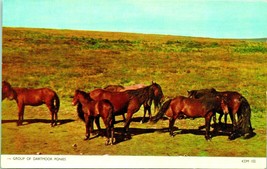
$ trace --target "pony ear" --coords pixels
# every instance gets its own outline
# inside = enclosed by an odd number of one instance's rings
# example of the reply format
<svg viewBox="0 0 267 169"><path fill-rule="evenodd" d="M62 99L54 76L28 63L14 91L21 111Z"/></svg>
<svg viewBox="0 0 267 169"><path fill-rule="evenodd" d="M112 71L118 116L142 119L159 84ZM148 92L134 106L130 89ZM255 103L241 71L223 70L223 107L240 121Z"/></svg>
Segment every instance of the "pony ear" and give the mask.
<svg viewBox="0 0 267 169"><path fill-rule="evenodd" d="M152 79L152 84L154 84L154 81Z"/></svg>
<svg viewBox="0 0 267 169"><path fill-rule="evenodd" d="M188 95L190 93L192 92L189 90L187 90Z"/></svg>

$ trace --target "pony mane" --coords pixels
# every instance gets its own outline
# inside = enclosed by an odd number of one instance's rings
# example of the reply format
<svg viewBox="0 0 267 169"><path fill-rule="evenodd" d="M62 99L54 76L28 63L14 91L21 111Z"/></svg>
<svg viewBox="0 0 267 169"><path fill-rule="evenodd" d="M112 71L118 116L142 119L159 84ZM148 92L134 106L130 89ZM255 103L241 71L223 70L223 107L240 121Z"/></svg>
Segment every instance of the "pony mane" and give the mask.
<svg viewBox="0 0 267 169"><path fill-rule="evenodd" d="M130 99L132 99L136 97L140 99L140 101L145 102L147 102L153 99L154 95L153 92L152 85L148 86L146 86L146 87L134 90L129 90L125 91L126 93L130 95Z"/></svg>
<svg viewBox="0 0 267 169"><path fill-rule="evenodd" d="M91 95L81 90L76 90L75 93L79 93L80 94L85 98L89 100L93 100L92 99L90 96Z"/></svg>

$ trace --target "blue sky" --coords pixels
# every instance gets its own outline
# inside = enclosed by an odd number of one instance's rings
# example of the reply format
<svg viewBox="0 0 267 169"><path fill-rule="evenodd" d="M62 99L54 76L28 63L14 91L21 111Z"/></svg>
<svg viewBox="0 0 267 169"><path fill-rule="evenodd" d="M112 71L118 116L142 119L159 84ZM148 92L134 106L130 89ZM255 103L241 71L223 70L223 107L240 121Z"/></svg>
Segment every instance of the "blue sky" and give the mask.
<svg viewBox="0 0 267 169"><path fill-rule="evenodd" d="M258 38L267 37L267 0L3 0L3 26L20 27L49 28L63 29L86 30L127 32L162 34L205 37L224 38Z"/></svg>

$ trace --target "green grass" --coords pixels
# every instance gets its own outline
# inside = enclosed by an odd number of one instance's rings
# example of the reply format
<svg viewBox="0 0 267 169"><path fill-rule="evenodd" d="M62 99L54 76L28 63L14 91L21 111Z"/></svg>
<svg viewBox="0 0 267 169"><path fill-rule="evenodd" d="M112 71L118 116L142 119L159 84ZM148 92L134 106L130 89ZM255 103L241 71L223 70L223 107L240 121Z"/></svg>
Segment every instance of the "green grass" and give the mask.
<svg viewBox="0 0 267 169"><path fill-rule="evenodd" d="M23 126L16 127L17 111L16 102L6 100L2 102L2 154L35 154L39 151L43 154L79 154L100 155L104 154L117 155L194 156L235 156L266 157L266 113L265 109L266 99L267 68L265 64L267 57L267 44L262 41L216 39L155 35L135 34L104 32L76 31L39 29L3 28L3 50L2 79L10 82L13 86L38 88L43 87L49 87L56 91L60 97L61 103L59 118L63 124L51 129L49 122L50 117L48 110L45 106L33 107L26 107L25 116L26 121ZM256 135L249 139L239 138L230 142L227 135L214 136L211 142L207 142L204 137L203 131L198 131L198 127L204 124L204 118L192 120L177 120L175 126L179 128L175 137L171 138L166 130L168 126L168 120L161 120L156 124L139 124L143 113L143 107L134 115L130 128L133 138L124 142L119 135L123 126L122 121L115 125L118 144L111 146L104 146L104 138L98 137L83 142L84 130L84 123L77 118L76 107L71 106L71 97L77 88L88 91L111 84L130 85L140 83L148 85L153 81L161 85L164 94L167 98L179 95L187 95L187 90L215 87L219 91L231 90L239 92L246 97L252 107L252 122ZM73 147L74 143L78 147Z"/></svg>

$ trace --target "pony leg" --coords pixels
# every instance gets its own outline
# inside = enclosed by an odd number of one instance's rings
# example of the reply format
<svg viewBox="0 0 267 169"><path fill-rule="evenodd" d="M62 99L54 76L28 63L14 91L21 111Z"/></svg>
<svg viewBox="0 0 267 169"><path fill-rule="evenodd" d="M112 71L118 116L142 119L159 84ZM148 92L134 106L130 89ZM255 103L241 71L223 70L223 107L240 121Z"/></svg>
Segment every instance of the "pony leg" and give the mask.
<svg viewBox="0 0 267 169"><path fill-rule="evenodd" d="M125 123L126 121L125 114L122 114L123 120Z"/></svg>
<svg viewBox="0 0 267 169"><path fill-rule="evenodd" d="M219 123L220 127L222 123L221 121L223 114L224 113L220 113L219 119Z"/></svg>
<svg viewBox="0 0 267 169"><path fill-rule="evenodd" d="M233 127L233 132L231 136L228 138L233 139L235 139L232 137L236 137L233 135L236 135L239 131L238 130L238 126L235 116L235 112L231 112L230 115L232 121Z"/></svg>
<svg viewBox="0 0 267 169"><path fill-rule="evenodd" d="M206 140L210 140L211 139L210 134L210 126L211 118L213 114L213 112L210 112L206 115L205 120L206 131L205 136Z"/></svg>
<svg viewBox="0 0 267 169"><path fill-rule="evenodd" d="M127 112L127 116L126 121L124 127L124 133L123 133L126 137L130 138L131 136L129 134L129 128L131 120L133 113L131 112Z"/></svg>
<svg viewBox="0 0 267 169"><path fill-rule="evenodd" d="M213 116L214 128L213 126L215 132L216 130L217 132L217 121L216 114L215 112Z"/></svg>
<svg viewBox="0 0 267 169"><path fill-rule="evenodd" d="M147 109L145 105L144 107L144 114L142 120L140 122L141 124L144 123Z"/></svg>
<svg viewBox="0 0 267 169"><path fill-rule="evenodd" d="M111 135L111 144L112 146L114 142L115 144L116 139L115 141L114 134L114 115L109 122L108 120L108 123L111 129L111 133L110 131Z"/></svg>
<svg viewBox="0 0 267 169"><path fill-rule="evenodd" d="M227 126L227 115L229 114L225 114L224 117L224 123L225 121L224 127L226 130Z"/></svg>
<svg viewBox="0 0 267 169"><path fill-rule="evenodd" d="M89 120L90 121L89 126L90 124L89 130L91 134L93 134L94 128L93 121L94 123L95 118L91 116L87 117ZM95 121L95 123L96 123L96 122Z"/></svg>
<svg viewBox="0 0 267 169"><path fill-rule="evenodd" d="M105 124L106 128L106 137L107 135L106 143L104 144L109 145L109 144L113 145L114 139L114 132L113 119L111 118L112 119L107 120L109 119L103 120Z"/></svg>
<svg viewBox="0 0 267 169"><path fill-rule="evenodd" d="M56 111L54 115L55 115L55 125L57 125L58 119L58 113Z"/></svg>
<svg viewBox="0 0 267 169"><path fill-rule="evenodd" d="M149 117L149 121L152 117L151 110L151 106L149 106L148 109Z"/></svg>
<svg viewBox="0 0 267 169"><path fill-rule="evenodd" d="M234 140L234 139L239 137L240 135L237 122L236 121L235 114L230 114L230 116L232 120L233 127L233 131L228 138L230 140Z"/></svg>
<svg viewBox="0 0 267 169"><path fill-rule="evenodd" d="M173 131L173 127L175 122L175 119L174 118L170 118L169 123L169 132L171 133L169 133L171 137L174 137Z"/></svg>
<svg viewBox="0 0 267 169"><path fill-rule="evenodd" d="M85 134L86 132L84 140L88 140L90 138L90 134L89 130L91 129L91 125L92 121L90 118L90 117L85 116L85 126L86 130Z"/></svg>
<svg viewBox="0 0 267 169"><path fill-rule="evenodd" d="M114 127L111 127L111 144L112 146L115 142L116 141L114 137Z"/></svg>
<svg viewBox="0 0 267 169"><path fill-rule="evenodd" d="M111 130L109 125L108 125L106 121L105 120L106 130L106 136L107 138L105 144L108 145L110 144L110 137L111 133L110 135Z"/></svg>
<svg viewBox="0 0 267 169"><path fill-rule="evenodd" d="M101 135L101 129L99 119L101 117L95 117L95 124L97 125L98 131L98 135Z"/></svg>
<svg viewBox="0 0 267 169"><path fill-rule="evenodd" d="M144 115L141 121L140 122L140 123L144 123L145 121L146 112L148 111L149 117L150 120L151 118L151 107L149 106L145 106L144 104Z"/></svg>
<svg viewBox="0 0 267 169"><path fill-rule="evenodd" d="M18 126L22 125L23 121L24 117L23 119L25 106L24 105L19 103L18 106L18 111L19 109L18 113L18 117L17 126Z"/></svg>
<svg viewBox="0 0 267 169"><path fill-rule="evenodd" d="M50 112L51 120L51 127L54 127L55 125L55 113L53 105L53 103L46 103L47 106Z"/></svg>

